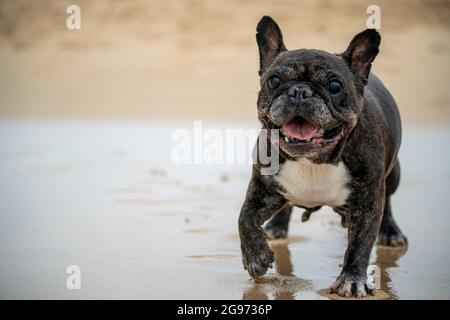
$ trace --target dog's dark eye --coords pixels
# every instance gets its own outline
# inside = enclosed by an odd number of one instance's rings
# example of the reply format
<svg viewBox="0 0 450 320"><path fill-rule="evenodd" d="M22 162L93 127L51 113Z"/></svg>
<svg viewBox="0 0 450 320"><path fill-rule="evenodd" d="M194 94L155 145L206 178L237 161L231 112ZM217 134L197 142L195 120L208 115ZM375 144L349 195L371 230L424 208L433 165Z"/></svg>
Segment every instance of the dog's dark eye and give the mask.
<svg viewBox="0 0 450 320"><path fill-rule="evenodd" d="M332 94L336 94L340 92L341 91L343 86L341 82L338 80L331 80L329 83L329 90Z"/></svg>
<svg viewBox="0 0 450 320"><path fill-rule="evenodd" d="M281 84L281 78L277 75L272 75L269 79L269 86L273 89L275 89L277 87Z"/></svg>

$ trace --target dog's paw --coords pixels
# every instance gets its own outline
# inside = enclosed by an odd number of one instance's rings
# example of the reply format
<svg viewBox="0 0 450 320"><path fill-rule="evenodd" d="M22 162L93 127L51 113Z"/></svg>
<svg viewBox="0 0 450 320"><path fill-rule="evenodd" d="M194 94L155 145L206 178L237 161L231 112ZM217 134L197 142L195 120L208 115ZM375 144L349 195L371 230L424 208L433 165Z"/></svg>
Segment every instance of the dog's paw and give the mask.
<svg viewBox="0 0 450 320"><path fill-rule="evenodd" d="M254 279L257 279L264 275L267 272L268 268L272 268L272 265L274 261L274 256L273 252L270 248L265 238L264 239L254 240L242 246L242 255L244 268L248 271L249 275Z"/></svg>
<svg viewBox="0 0 450 320"><path fill-rule="evenodd" d="M282 239L286 239L287 237L288 231L286 227L278 225L268 223L264 228L264 230L267 236L270 240Z"/></svg>
<svg viewBox="0 0 450 320"><path fill-rule="evenodd" d="M380 245L392 247L406 247L408 246L408 242L407 238L403 234L403 233L395 231L396 232L381 232L381 230L378 236L377 243L379 245Z"/></svg>
<svg viewBox="0 0 450 320"><path fill-rule="evenodd" d="M330 292L335 293L343 297L350 297L354 296L358 298L362 298L367 296L369 294L373 295L375 293L375 289L372 284L367 282L367 278L364 276L358 276L342 273L337 279L330 287Z"/></svg>

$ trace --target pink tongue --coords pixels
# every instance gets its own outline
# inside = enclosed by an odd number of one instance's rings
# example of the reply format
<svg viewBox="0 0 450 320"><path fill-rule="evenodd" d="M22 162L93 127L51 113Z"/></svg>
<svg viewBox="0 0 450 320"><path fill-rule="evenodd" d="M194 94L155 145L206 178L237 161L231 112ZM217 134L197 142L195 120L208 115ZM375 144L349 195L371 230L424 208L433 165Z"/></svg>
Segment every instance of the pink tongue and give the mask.
<svg viewBox="0 0 450 320"><path fill-rule="evenodd" d="M310 140L316 133L318 129L318 127L306 121L293 121L283 126L283 131L290 137L292 137L301 140Z"/></svg>

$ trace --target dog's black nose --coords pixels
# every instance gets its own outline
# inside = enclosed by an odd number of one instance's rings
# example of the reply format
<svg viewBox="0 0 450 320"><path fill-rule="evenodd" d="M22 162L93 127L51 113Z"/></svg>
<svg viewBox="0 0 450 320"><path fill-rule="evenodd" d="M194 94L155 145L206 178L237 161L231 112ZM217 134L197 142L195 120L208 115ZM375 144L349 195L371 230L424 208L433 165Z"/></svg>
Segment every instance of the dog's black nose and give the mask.
<svg viewBox="0 0 450 320"><path fill-rule="evenodd" d="M301 86L293 86L288 90L288 94L289 98L295 102L300 103L304 101L313 96L313 92L310 87L303 85L299 85Z"/></svg>

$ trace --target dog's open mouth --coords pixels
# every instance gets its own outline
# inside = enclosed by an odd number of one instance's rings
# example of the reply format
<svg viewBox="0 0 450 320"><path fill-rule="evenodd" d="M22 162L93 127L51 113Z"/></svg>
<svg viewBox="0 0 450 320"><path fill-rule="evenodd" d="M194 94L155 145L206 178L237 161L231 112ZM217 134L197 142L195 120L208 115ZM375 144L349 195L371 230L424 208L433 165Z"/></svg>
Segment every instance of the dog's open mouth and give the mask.
<svg viewBox="0 0 450 320"><path fill-rule="evenodd" d="M301 145L310 144L314 146L320 146L336 142L342 135L344 126L342 123L329 129L322 128L317 125L312 123L301 117L297 117L280 127L272 123L269 126L270 129L279 129L280 139L281 141L290 145Z"/></svg>

